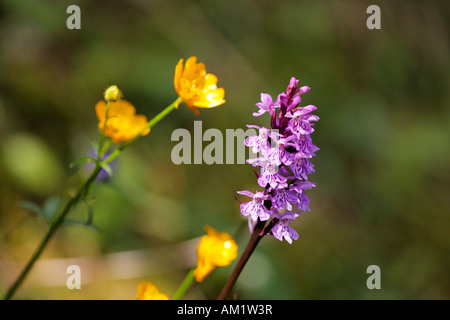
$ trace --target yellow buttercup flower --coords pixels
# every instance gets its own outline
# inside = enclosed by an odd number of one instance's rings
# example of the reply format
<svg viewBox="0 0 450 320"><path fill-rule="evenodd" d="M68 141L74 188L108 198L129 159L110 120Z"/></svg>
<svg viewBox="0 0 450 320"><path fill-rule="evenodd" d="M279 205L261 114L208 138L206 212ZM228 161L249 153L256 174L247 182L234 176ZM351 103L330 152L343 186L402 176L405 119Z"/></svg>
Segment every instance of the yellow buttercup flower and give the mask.
<svg viewBox="0 0 450 320"><path fill-rule="evenodd" d="M222 267L227 266L237 257L238 252L238 248L236 243L232 237L228 233L224 232L219 233L214 229L206 225L205 230L208 234L201 237L197 250L197 254L198 258L197 267L194 272L195 279L200 282L210 273L214 270L216 266Z"/></svg>
<svg viewBox="0 0 450 320"><path fill-rule="evenodd" d="M160 292L156 285L155 285L151 282L146 281L139 283L139 284L137 288L137 300L169 300L168 296Z"/></svg>
<svg viewBox="0 0 450 320"><path fill-rule="evenodd" d="M185 64L183 67L183 59L180 59L175 69L174 84L175 90L186 106L196 113L200 112L195 108L211 108L219 106L225 103L224 97L225 93L223 88L217 88L217 78L214 74L206 73L205 63L196 63L197 57L194 56L187 59Z"/></svg>
<svg viewBox="0 0 450 320"><path fill-rule="evenodd" d="M147 118L143 115L136 115L136 109L132 104L124 100L120 99L116 101L110 101L107 118L106 127L105 127L105 120L107 105L106 101L99 101L95 106L96 113L99 121L99 129L102 131L104 127L104 136L110 137L113 142L116 143L129 140L136 137L140 132L142 136L149 134L150 129L144 130L148 122Z"/></svg>

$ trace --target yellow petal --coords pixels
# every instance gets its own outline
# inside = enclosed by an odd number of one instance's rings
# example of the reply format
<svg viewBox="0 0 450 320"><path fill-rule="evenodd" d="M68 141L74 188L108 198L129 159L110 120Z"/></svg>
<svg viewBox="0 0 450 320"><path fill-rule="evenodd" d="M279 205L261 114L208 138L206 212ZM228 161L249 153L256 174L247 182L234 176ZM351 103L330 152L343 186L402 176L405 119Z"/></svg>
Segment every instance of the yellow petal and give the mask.
<svg viewBox="0 0 450 320"><path fill-rule="evenodd" d="M162 293L160 293L158 288L151 282L146 281L139 283L139 284L137 288L137 299L140 300L169 300L168 296Z"/></svg>
<svg viewBox="0 0 450 320"><path fill-rule="evenodd" d="M212 74L209 73L205 75L203 88L208 90L215 89L217 88L216 83L217 85L218 79L214 74Z"/></svg>
<svg viewBox="0 0 450 320"><path fill-rule="evenodd" d="M217 88L218 79L214 74L206 73L206 69L204 63L197 63L197 58L194 56L187 59L183 68L183 59L180 59L175 69L174 84L175 89L178 95L188 108L197 113L200 112L195 108L211 108L219 106L225 103L224 96L225 93L223 88Z"/></svg>
<svg viewBox="0 0 450 320"><path fill-rule="evenodd" d="M98 102L97 103L95 106L96 115L97 115L99 122L104 122L105 118L106 108L106 102L103 100L102 100Z"/></svg>
<svg viewBox="0 0 450 320"><path fill-rule="evenodd" d="M215 269L215 266L211 263L207 261L199 261L195 270L194 271L194 276L197 282L202 282L206 277L208 275Z"/></svg>
<svg viewBox="0 0 450 320"><path fill-rule="evenodd" d="M219 106L225 103L224 94L224 89L222 88L217 88L219 89L205 91L201 98L196 100L193 104L195 107L204 108L211 108Z"/></svg>
<svg viewBox="0 0 450 320"><path fill-rule="evenodd" d="M108 117L120 116L125 118L129 118L133 117L136 113L136 109L135 108L132 104L125 100L119 100L115 102L110 102L110 105L108 113Z"/></svg>
<svg viewBox="0 0 450 320"><path fill-rule="evenodd" d="M219 233L214 229L208 226L205 227L207 235L202 236L197 249L197 267L194 273L197 281L202 281L209 273L213 271L215 267L219 266L223 267L229 265L237 256L237 245L233 239L228 233L224 232Z"/></svg>
<svg viewBox="0 0 450 320"><path fill-rule="evenodd" d="M198 64L196 63L197 59L198 58L194 56L187 59L183 73L182 77L189 80L190 82L194 84L201 81L205 77L206 73L206 68L204 63L200 63Z"/></svg>
<svg viewBox="0 0 450 320"><path fill-rule="evenodd" d="M136 115L136 109L132 104L124 100L119 100L116 102L109 102L108 117L105 127L106 104L104 101L100 101L96 104L95 108L99 122L99 129L101 132L104 128L104 134L106 137L110 137L113 142L116 143L129 140L137 136L146 126L148 122L146 117L143 115ZM151 130L145 130L141 135L146 135Z"/></svg>
<svg viewBox="0 0 450 320"><path fill-rule="evenodd" d="M177 65L176 64L174 79L174 83L175 91L176 91L178 95L181 89L180 84L183 71L183 59L180 59Z"/></svg>

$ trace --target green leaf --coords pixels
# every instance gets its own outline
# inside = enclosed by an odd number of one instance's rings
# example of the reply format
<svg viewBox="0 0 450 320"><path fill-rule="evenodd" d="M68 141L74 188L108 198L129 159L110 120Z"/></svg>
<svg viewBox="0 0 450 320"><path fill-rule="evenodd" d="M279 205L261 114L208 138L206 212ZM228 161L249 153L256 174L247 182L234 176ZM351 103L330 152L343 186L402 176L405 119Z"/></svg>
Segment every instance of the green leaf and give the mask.
<svg viewBox="0 0 450 320"><path fill-rule="evenodd" d="M42 213L45 218L49 221L51 221L59 210L60 208L61 199L56 196L55 196L48 198L44 203L42 209Z"/></svg>
<svg viewBox="0 0 450 320"><path fill-rule="evenodd" d="M87 217L86 221L84 221L76 219L66 218L63 222L64 225L79 225L87 227L92 229L97 232L101 231L100 230L97 226L92 223L94 214L92 206L86 201L90 200L82 195L74 204L74 209L76 208L75 207L82 203L86 205L88 211L87 212Z"/></svg>
<svg viewBox="0 0 450 320"><path fill-rule="evenodd" d="M97 232L100 232L100 228L95 225L91 223L89 223L74 219L65 219L62 224L65 225L77 225L87 227Z"/></svg>
<svg viewBox="0 0 450 320"><path fill-rule="evenodd" d="M40 216L45 217L45 216L43 213L43 211L40 206L32 202L25 201L21 201L23 202L20 202L20 206L33 212Z"/></svg>
<svg viewBox="0 0 450 320"><path fill-rule="evenodd" d="M24 208L29 210L35 213L39 216L44 218L49 222L51 221L60 208L60 204L61 202L59 197L55 196L48 198L41 207L35 203L26 201L21 202L20 205Z"/></svg>
<svg viewBox="0 0 450 320"><path fill-rule="evenodd" d="M86 156L87 157L83 157L69 164L69 167L72 168L76 166L82 165L88 163L96 162L96 159L92 157Z"/></svg>
<svg viewBox="0 0 450 320"><path fill-rule="evenodd" d="M88 207L88 215L87 219L86 224L90 225L92 224L93 216L93 209L89 204Z"/></svg>
<svg viewBox="0 0 450 320"><path fill-rule="evenodd" d="M110 177L112 176L113 172L110 166L109 165L109 164L102 162L101 161L100 165L102 168L103 169L107 172Z"/></svg>
<svg viewBox="0 0 450 320"><path fill-rule="evenodd" d="M101 155L104 155L111 145L112 141L107 137L106 136L106 140L101 151Z"/></svg>

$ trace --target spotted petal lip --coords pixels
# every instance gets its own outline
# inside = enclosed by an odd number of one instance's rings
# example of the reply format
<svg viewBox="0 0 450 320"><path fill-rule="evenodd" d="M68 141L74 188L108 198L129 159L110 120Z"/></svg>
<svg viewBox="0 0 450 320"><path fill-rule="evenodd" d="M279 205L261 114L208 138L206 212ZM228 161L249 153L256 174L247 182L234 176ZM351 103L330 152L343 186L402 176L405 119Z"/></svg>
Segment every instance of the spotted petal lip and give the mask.
<svg viewBox="0 0 450 320"><path fill-rule="evenodd" d="M197 57L193 56L186 60L186 62L183 66L184 59L180 59L175 69L174 82L174 88L178 95L188 108L198 114L199 112L196 108L211 108L219 106L225 103L224 97L225 93L224 89L217 87L218 78L214 74L206 73L206 68L204 63L197 63Z"/></svg>

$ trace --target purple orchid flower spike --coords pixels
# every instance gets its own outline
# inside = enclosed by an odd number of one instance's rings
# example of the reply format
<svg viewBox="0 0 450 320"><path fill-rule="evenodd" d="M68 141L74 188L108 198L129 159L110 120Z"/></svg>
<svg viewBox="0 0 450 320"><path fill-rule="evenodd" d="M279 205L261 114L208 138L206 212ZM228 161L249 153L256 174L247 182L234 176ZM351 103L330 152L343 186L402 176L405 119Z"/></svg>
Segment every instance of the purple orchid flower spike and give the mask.
<svg viewBox="0 0 450 320"><path fill-rule="evenodd" d="M253 114L256 118L269 112L271 130L267 128L248 125L249 128L259 128L259 134L248 138L244 142L247 147L252 148L254 154L261 153L257 158L251 158L246 161L254 166L258 185L265 190L253 193L249 191L240 191L236 193L252 198L249 202L241 203L240 208L243 215L247 217L251 237L233 272L219 295L218 299L222 300L228 297L237 278L262 237L268 235L272 235L280 241L284 240L290 244L299 238L297 231L292 228L291 224L301 212L309 211L310 201L305 191L315 187L315 183L308 181L308 175L314 171L313 166L310 160L318 149L312 142L310 135L315 131L312 127L319 118L311 113L317 109L311 105L304 107L299 107L303 95L311 89L307 86L298 87L299 80L292 76L285 92L279 94L275 103L269 94L261 93L261 102L256 104L259 110ZM293 212L294 207L300 212ZM272 130L277 130L275 134ZM281 209L285 213L280 213Z"/></svg>
<svg viewBox="0 0 450 320"><path fill-rule="evenodd" d="M254 166L258 185L265 190L254 193L247 191L239 191L238 193L252 198L251 202L241 203L241 213L248 218L251 230L257 226L259 222L272 221L266 224L266 234L271 234L280 240L285 240L290 243L298 238L297 232L289 226L299 213L293 213L294 207L301 212L309 211L310 201L305 191L315 187L315 183L308 181L308 176L315 171L310 160L318 149L312 142L311 135L314 131L313 126L320 118L312 113L318 108L312 105L299 107L303 95L311 89L307 86L298 87L299 81L293 76L290 80L285 92L279 94L275 102L269 94L261 93L261 102L256 104L259 110L252 115L258 117L269 112L271 128L250 125L246 127L258 129L258 135L247 138L244 142L247 147L251 148L254 154L259 153L257 158L251 158L246 161ZM288 210L282 214L277 210Z"/></svg>

